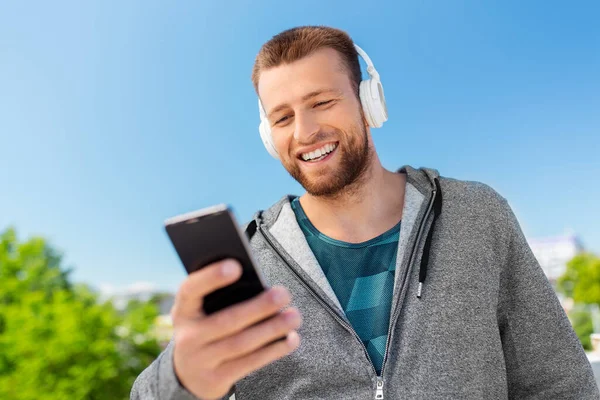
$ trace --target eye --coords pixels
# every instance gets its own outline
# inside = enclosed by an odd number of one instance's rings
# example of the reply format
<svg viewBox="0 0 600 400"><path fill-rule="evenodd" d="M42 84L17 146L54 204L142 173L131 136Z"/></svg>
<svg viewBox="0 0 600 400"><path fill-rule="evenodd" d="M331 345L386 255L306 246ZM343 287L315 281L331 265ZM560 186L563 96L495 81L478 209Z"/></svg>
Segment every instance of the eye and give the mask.
<svg viewBox="0 0 600 400"><path fill-rule="evenodd" d="M289 118L290 120L290 116L285 116L277 120L277 121L273 124L276 125L280 124L288 120Z"/></svg>
<svg viewBox="0 0 600 400"><path fill-rule="evenodd" d="M314 105L314 107L320 107L328 104L332 102L334 100L329 100L325 101L319 102Z"/></svg>

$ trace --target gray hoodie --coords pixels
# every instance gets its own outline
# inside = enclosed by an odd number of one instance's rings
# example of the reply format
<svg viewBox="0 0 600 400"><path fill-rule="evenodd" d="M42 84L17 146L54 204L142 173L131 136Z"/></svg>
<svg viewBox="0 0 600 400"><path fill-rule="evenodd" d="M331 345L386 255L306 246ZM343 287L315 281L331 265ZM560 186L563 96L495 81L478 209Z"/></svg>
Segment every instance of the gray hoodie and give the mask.
<svg viewBox="0 0 600 400"><path fill-rule="evenodd" d="M283 285L292 293L292 305L300 310L304 322L299 331L301 345L295 352L243 378L232 389L236 399L439 399L600 399L590 364L552 288L535 258L507 201L486 184L440 177L436 170L405 166L398 171L407 175L407 181L388 338L382 372L378 376L361 341L352 328L298 225L287 195L265 212L259 212L247 227L252 230L251 247L264 277L270 285ZM195 399L178 381L173 369L173 343L137 378L132 390L131 399L164 400Z"/></svg>

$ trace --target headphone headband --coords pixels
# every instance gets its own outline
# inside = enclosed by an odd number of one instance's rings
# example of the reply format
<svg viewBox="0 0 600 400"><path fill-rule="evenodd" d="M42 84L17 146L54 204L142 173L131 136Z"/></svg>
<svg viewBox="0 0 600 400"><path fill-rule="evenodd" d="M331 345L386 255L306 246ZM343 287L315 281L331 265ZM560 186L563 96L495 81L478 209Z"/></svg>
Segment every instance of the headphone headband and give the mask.
<svg viewBox="0 0 600 400"><path fill-rule="evenodd" d="M357 52L363 59L367 65L367 70L368 74L372 77L379 77L379 75L375 68L373 63L367 53L363 50L358 45L354 44L354 46Z"/></svg>

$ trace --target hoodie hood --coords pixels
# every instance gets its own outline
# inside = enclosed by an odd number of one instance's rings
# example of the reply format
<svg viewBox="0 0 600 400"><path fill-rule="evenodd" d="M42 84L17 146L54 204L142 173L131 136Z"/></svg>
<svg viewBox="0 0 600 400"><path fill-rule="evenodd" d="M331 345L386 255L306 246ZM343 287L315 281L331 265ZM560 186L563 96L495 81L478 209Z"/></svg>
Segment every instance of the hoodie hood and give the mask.
<svg viewBox="0 0 600 400"><path fill-rule="evenodd" d="M394 283L394 296L401 295L395 291L402 286L410 271L402 266L411 265L416 249L411 244L417 243L425 231L428 227L426 244L423 250L428 253L422 257L419 273L419 290L416 297L421 298L423 284L426 277L432 233L435 221L441 210L441 191L438 180L439 174L437 170L425 168L416 169L407 165L397 170L397 173L404 173L407 177L406 182L402 221L396 260L396 275ZM266 211L260 211L256 213L253 220L246 228L247 235L251 237L257 227L267 233L273 243L289 262L291 268L321 296L337 313L339 317L345 319L345 315L339 301L308 244L298 224L290 204L295 195L286 195ZM438 200L437 212L431 217L434 204L434 199Z"/></svg>

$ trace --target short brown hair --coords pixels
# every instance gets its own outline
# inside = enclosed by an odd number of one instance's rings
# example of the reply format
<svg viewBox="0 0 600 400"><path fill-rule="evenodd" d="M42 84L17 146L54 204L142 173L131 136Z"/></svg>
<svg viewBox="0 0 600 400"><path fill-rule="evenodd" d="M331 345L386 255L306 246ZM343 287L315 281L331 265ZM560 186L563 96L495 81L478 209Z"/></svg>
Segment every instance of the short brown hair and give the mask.
<svg viewBox="0 0 600 400"><path fill-rule="evenodd" d="M358 55L351 37L345 32L339 29L323 26L302 26L289 29L276 35L262 46L256 58L252 73L252 82L258 95L258 82L260 74L263 70L294 62L305 57L322 48L331 48L335 50L341 55L343 66L348 72L350 79L357 96L360 82L362 78Z"/></svg>

